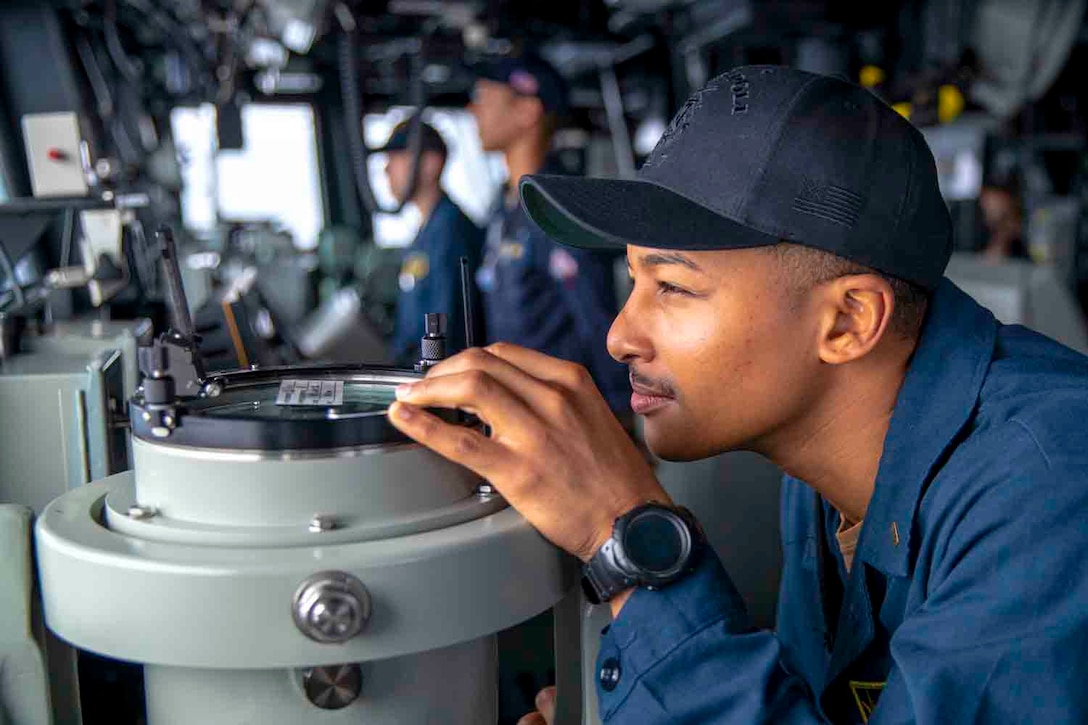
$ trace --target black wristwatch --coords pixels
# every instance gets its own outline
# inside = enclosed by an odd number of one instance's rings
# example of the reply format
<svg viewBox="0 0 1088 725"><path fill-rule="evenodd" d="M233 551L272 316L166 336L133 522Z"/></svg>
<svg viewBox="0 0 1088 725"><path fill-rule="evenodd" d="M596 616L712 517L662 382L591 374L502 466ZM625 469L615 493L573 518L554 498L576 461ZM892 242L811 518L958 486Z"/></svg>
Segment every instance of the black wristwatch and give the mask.
<svg viewBox="0 0 1088 725"><path fill-rule="evenodd" d="M608 601L618 593L635 586L650 589L658 589L676 581L693 570L705 545L705 536L691 512L684 508L652 502L637 507L615 520L612 536L584 566L581 584L588 601L597 604Z"/></svg>

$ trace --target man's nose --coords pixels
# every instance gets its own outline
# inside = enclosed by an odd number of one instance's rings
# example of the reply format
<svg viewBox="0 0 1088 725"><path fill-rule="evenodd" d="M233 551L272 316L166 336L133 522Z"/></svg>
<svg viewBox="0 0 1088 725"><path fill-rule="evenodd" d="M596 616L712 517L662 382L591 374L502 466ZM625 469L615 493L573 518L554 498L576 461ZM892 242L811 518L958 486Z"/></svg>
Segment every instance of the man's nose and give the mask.
<svg viewBox="0 0 1088 725"><path fill-rule="evenodd" d="M611 357L620 362L629 363L635 360L646 362L653 358L653 348L648 337L641 328L635 295L632 294L613 322L607 337L607 348Z"/></svg>

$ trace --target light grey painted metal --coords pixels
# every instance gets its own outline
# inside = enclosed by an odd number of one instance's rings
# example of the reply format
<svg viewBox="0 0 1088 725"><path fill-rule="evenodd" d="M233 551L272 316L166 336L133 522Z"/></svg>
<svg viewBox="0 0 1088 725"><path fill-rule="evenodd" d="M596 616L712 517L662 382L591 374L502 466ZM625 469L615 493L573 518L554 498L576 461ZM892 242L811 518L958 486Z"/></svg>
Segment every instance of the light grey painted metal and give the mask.
<svg viewBox="0 0 1088 725"><path fill-rule="evenodd" d="M552 725L582 725L583 702L581 610L584 598L580 587L574 587L567 594L553 609L555 661L556 665L556 691L557 695L555 716Z"/></svg>
<svg viewBox="0 0 1088 725"><path fill-rule="evenodd" d="M315 513L328 513L359 524L378 523L394 517L425 513L461 500L472 493L479 478L467 470L414 445L360 449L358 456L310 456L298 459L271 459L255 455L222 453L215 455L170 445L133 440L137 503L156 507L161 515L172 519L227 527L295 526L304 531Z"/></svg>
<svg viewBox="0 0 1088 725"><path fill-rule="evenodd" d="M49 505L37 523L38 560L47 626L77 647L132 661L186 667L235 668L298 666L381 659L443 647L500 630L550 608L577 581L576 567L511 508L456 526L396 538L326 546L320 542L307 546L272 548L226 548L191 546L133 539L98 524L105 495L124 478L113 477L71 492ZM348 572L363 582L372 597L373 613L365 635L339 645L322 645L308 639L293 626L289 603L300 581L326 568Z"/></svg>
<svg viewBox="0 0 1088 725"><path fill-rule="evenodd" d="M126 398L119 393L123 390L123 375L124 357L119 349L101 353L92 358L88 367L88 388L82 392L81 409L84 414L83 421L95 423L85 428L84 433L88 481L101 479L113 473L109 448L113 433L112 424L114 415L110 408L111 393L114 397L114 405L124 406ZM111 377L118 378L111 381Z"/></svg>
<svg viewBox="0 0 1088 725"><path fill-rule="evenodd" d="M125 472L107 497L104 509L105 521L110 529L136 538L198 546L227 546L264 547L313 546L316 542L312 518L306 525L256 526L226 526L180 521L163 515L154 507L136 504L132 472ZM320 532L320 543L325 546L349 542L390 538L456 525L497 512L507 505L499 495L477 496L466 497L452 504L421 512L374 521L365 521L335 516L335 527Z"/></svg>
<svg viewBox="0 0 1088 725"><path fill-rule="evenodd" d="M32 582L30 536L32 511L22 506L0 504L0 716L12 725L52 725L46 670L41 652L31 633Z"/></svg>
<svg viewBox="0 0 1088 725"><path fill-rule="evenodd" d="M599 706L597 695L597 667L596 662L599 651L601 631L613 621L609 605L592 605L587 602L582 607L581 633L582 637L581 659L582 673L582 725L600 725Z"/></svg>
<svg viewBox="0 0 1088 725"><path fill-rule="evenodd" d="M1082 353L1088 353L1088 331L1083 314L1072 290L1062 279L1054 265L1034 264L1020 260L1005 260L995 263L976 255L959 253L952 256L945 275L993 313L1004 324L1021 324L1056 340Z"/></svg>
<svg viewBox="0 0 1088 725"><path fill-rule="evenodd" d="M78 320L55 323L46 334L26 338L26 344L33 353L40 355L92 358L107 350L120 351L123 361L123 395L125 400L133 394L139 379L135 332L140 323L93 320Z"/></svg>
<svg viewBox="0 0 1088 725"><path fill-rule="evenodd" d="M0 502L20 503L40 512L46 504L69 489L113 472L107 452L110 427L109 398L122 402L133 392L136 378L135 342L129 326L107 323L58 325L49 335L24 337L24 351L0 364Z"/></svg>
<svg viewBox="0 0 1088 725"><path fill-rule="evenodd" d="M105 420L80 421L84 414L80 399L83 392L92 386L88 378L97 373L89 370L87 358L24 354L7 361L0 369L0 462L0 502L20 503L40 512L47 503L72 488L88 481L85 468L86 442L84 432L87 427L106 426Z"/></svg>
<svg viewBox="0 0 1088 725"><path fill-rule="evenodd" d="M361 696L347 707L337 710L321 710L308 701L302 686L302 671L279 669L251 670L200 670L155 666L145 667L149 725L297 725L304 722L325 725L402 725L418 723L485 724L497 722L496 680L497 658L494 637L489 636L441 649L410 656L360 663L363 682Z"/></svg>

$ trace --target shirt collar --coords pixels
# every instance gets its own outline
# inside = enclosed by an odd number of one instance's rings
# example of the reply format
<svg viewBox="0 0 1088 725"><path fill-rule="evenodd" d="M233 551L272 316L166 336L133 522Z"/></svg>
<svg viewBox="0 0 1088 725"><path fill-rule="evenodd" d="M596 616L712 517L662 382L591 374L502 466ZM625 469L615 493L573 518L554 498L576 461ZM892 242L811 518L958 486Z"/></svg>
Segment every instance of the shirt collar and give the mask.
<svg viewBox="0 0 1088 725"><path fill-rule="evenodd" d="M908 576L911 564L910 553L914 547L914 520L923 491L939 463L969 419L974 409L993 354L997 325L993 315L945 278L933 294L923 331L897 399L885 441L873 495L867 510L856 556L892 576Z"/></svg>

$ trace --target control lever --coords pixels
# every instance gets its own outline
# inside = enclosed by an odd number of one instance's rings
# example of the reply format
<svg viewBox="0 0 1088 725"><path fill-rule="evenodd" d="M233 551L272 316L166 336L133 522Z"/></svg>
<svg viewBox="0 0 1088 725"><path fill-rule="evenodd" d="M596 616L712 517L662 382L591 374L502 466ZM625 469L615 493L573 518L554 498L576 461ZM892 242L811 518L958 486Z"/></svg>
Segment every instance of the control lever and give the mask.
<svg viewBox="0 0 1088 725"><path fill-rule="evenodd" d="M161 225L155 234L159 244L172 326L172 330L168 337L170 341L184 348L190 353L192 365L198 378L202 380L205 376L204 362L199 350L200 339L195 330L184 291L173 232L169 225Z"/></svg>

